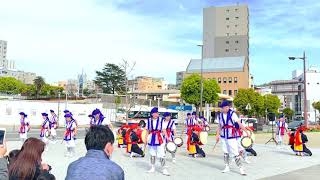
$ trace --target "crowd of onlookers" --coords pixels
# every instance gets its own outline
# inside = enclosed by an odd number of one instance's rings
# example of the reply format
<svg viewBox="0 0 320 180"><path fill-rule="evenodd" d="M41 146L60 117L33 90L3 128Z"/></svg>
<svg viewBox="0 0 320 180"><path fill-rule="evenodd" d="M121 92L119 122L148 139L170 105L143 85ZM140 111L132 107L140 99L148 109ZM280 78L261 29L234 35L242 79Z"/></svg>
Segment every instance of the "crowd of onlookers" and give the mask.
<svg viewBox="0 0 320 180"><path fill-rule="evenodd" d="M85 142L87 153L85 156L75 161L70 164L67 171L66 180L98 180L102 179L109 180L124 180L124 172L121 167L109 159L113 151L114 136L111 130L105 126L92 126L85 136ZM56 179L54 175L50 173L51 166L42 162L42 154L45 149L45 143L36 138L28 138L23 144L21 148L7 152L6 144L0 145L0 180L54 180Z"/></svg>

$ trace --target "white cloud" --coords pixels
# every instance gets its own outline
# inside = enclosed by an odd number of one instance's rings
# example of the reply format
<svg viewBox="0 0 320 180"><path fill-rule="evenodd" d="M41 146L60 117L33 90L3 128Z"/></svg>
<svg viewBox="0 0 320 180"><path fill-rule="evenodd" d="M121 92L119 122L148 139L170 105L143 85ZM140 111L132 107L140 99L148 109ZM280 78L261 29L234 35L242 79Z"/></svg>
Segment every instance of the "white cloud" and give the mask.
<svg viewBox="0 0 320 180"><path fill-rule="evenodd" d="M46 1L42 0L22 1L12 0L8 1L4 0L0 0L0 19L2 19L0 26L0 39L8 40L8 58L15 60L19 68L36 72L51 81L55 81L68 78L75 78L77 73L83 68L93 78L95 69L96 71L107 62L120 63L122 58L138 62L134 74L139 75L147 75L162 76L174 83L175 72L184 69L187 64L189 59L195 55L188 53L181 53L165 48L178 44L166 36L166 27L159 27L155 21L150 18L129 14L115 9L111 4L107 3L102 6L98 6L91 1L81 0L66 0Z"/></svg>

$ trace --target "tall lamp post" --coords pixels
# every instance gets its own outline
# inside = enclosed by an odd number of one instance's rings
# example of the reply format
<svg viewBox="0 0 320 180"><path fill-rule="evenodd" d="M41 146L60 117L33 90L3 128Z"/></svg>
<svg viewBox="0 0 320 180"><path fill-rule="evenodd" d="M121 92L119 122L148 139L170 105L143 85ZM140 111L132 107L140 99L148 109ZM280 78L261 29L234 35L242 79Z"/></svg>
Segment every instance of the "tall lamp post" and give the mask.
<svg viewBox="0 0 320 180"><path fill-rule="evenodd" d="M200 99L200 116L204 115L202 114L202 110L203 104L202 105L203 101L203 46L201 43L200 45L196 45L200 47L201 47L201 70L200 68L201 73L200 71L201 77L201 84Z"/></svg>
<svg viewBox="0 0 320 180"><path fill-rule="evenodd" d="M307 104L307 93L306 88L307 90L307 86L306 79L307 81L306 73L307 75L306 70L306 61L305 50L303 53L303 57L289 57L288 56L289 60L294 60L298 59L299 60L303 60L303 74L304 82L303 80L304 84L304 123L307 128L308 126L308 121Z"/></svg>

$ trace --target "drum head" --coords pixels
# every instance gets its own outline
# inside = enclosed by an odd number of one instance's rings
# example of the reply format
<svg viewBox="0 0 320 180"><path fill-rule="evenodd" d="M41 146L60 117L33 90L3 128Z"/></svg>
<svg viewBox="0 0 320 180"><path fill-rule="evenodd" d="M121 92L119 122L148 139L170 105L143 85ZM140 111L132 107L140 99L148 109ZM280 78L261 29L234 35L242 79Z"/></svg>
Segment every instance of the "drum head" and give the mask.
<svg viewBox="0 0 320 180"><path fill-rule="evenodd" d="M209 132L210 131L210 127L209 126L205 126L205 131Z"/></svg>
<svg viewBox="0 0 320 180"><path fill-rule="evenodd" d="M200 136L199 134L200 138L200 142L204 145L207 144L208 133L204 131L200 132Z"/></svg>
<svg viewBox="0 0 320 180"><path fill-rule="evenodd" d="M241 140L241 145L246 149L250 148L252 146L253 142L251 138L247 137L243 137Z"/></svg>
<svg viewBox="0 0 320 180"><path fill-rule="evenodd" d="M147 143L145 140L145 139L147 135L147 130L143 130L141 134L141 139L143 143Z"/></svg>
<svg viewBox="0 0 320 180"><path fill-rule="evenodd" d="M183 139L179 137L177 137L174 139L174 143L179 147L181 147L183 144Z"/></svg>
<svg viewBox="0 0 320 180"><path fill-rule="evenodd" d="M177 148L176 144L172 142L168 142L166 145L166 150L171 153L175 153L177 149Z"/></svg>

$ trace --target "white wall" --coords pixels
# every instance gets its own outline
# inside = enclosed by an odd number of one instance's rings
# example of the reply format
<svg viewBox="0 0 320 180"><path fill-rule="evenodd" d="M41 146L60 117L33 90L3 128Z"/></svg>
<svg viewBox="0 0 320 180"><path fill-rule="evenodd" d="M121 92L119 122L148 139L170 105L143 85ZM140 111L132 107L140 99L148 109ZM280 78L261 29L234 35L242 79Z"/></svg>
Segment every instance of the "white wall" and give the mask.
<svg viewBox="0 0 320 180"><path fill-rule="evenodd" d="M314 72L312 73L307 73L307 96L308 102L310 102L310 121L314 121L315 119L315 111L313 107L312 108L312 103L316 101L320 101L320 72ZM317 117L319 115L318 111L317 113Z"/></svg>
<svg viewBox="0 0 320 180"><path fill-rule="evenodd" d="M32 101L12 101L6 100L4 101L0 101L0 125L19 125L20 121L20 117L19 112L23 111L27 114L31 125L40 125L42 121L41 113L45 112L49 114L52 108L57 114L58 108L58 102ZM115 121L115 109L106 109L102 108L102 104L69 104L67 105L67 109L72 112L72 113L77 120L80 125L89 124L88 114L91 114L95 108L99 108L107 119L111 121ZM63 115L64 117L65 104L60 102L60 117L59 119L60 125L63 125L65 121Z"/></svg>

